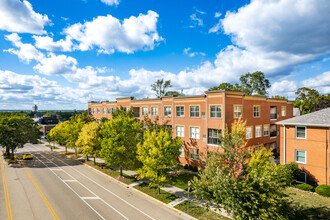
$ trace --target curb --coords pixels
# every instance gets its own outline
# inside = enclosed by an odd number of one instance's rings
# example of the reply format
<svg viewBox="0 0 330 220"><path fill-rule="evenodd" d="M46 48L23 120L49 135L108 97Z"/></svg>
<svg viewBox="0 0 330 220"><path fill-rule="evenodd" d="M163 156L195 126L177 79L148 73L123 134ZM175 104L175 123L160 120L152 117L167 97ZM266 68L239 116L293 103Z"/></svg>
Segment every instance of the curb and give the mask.
<svg viewBox="0 0 330 220"><path fill-rule="evenodd" d="M135 187L130 187L130 186L118 180L113 177L108 175L89 165L84 163L84 165L102 174L118 183L127 188L131 189L136 192L137 192L146 197L162 205L165 205L166 207L180 215L181 215L193 220L197 220L197 219L175 208L170 206L167 204L162 202L147 194L139 190L134 188Z"/></svg>

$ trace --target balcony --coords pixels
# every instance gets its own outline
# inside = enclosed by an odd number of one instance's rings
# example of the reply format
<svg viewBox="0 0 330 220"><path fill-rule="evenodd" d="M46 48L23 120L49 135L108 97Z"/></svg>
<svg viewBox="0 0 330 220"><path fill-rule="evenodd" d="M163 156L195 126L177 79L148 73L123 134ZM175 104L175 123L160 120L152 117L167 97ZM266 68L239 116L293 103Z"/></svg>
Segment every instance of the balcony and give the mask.
<svg viewBox="0 0 330 220"><path fill-rule="evenodd" d="M276 125L271 125L270 128L270 138L276 137L277 135L277 129Z"/></svg>
<svg viewBox="0 0 330 220"><path fill-rule="evenodd" d="M271 113L270 116L271 121L272 120L276 120L277 118L277 114L275 113Z"/></svg>

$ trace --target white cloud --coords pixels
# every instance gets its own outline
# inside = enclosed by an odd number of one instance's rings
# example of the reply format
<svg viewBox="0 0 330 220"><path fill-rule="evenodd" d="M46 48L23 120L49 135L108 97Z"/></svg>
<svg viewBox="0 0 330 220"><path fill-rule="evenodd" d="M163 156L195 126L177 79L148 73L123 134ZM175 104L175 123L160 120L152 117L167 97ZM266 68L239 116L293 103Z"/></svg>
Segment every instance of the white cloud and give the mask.
<svg viewBox="0 0 330 220"><path fill-rule="evenodd" d="M191 50L191 48L186 48L183 50L183 54L189 56L189 57L193 57L197 55L205 56L206 54L202 52L190 52Z"/></svg>
<svg viewBox="0 0 330 220"><path fill-rule="evenodd" d="M153 11L148 11L146 15L141 14L137 17L132 16L121 23L118 19L110 15L104 16L99 16L91 21L86 22L83 24L77 23L65 29L64 32L72 39L78 42L78 46L80 50L84 51L92 49L94 47L98 47L98 52L103 53L110 54L115 52L115 50L127 53L133 53L139 50L152 50L157 43L163 40L158 34L157 29L158 14Z"/></svg>
<svg viewBox="0 0 330 220"><path fill-rule="evenodd" d="M0 70L0 109L30 109L33 104L36 103L44 109L73 109L73 105L79 107L80 109L87 105L87 101L92 98L89 91L67 87L60 87L55 81L51 81L36 75L23 75L4 70ZM19 101L20 105L16 105Z"/></svg>
<svg viewBox="0 0 330 220"><path fill-rule="evenodd" d="M190 17L191 21L195 24L189 27L195 27L196 25L201 26L205 25L203 24L203 20L200 18L198 18L196 14L191 14Z"/></svg>
<svg viewBox="0 0 330 220"><path fill-rule="evenodd" d="M56 42L50 37L48 36L33 36L33 37L35 40L36 41L35 46L40 49L44 49L48 51L72 51L74 48L74 46L69 36L66 37L65 40L62 39Z"/></svg>
<svg viewBox="0 0 330 220"><path fill-rule="evenodd" d="M11 48L6 50L4 50L4 52L8 52L12 54L17 55L20 60L24 62L28 63L32 60L39 60L43 58L45 56L40 52L31 44L26 44L21 42L21 37L20 37L15 33L13 33L9 35L5 35L5 39L12 42L14 46L18 48L18 49Z"/></svg>
<svg viewBox="0 0 330 220"><path fill-rule="evenodd" d="M42 15L34 11L32 7L31 3L25 0L21 1L19 0L0 0L0 30L5 30L9 32L26 33L39 34L43 34L47 32L44 30L44 26L50 22L47 15Z"/></svg>
<svg viewBox="0 0 330 220"><path fill-rule="evenodd" d="M109 6L114 5L118 6L120 2L119 0L102 0L100 1L106 4L107 5L111 5Z"/></svg>
<svg viewBox="0 0 330 220"><path fill-rule="evenodd" d="M46 57L42 58L36 66L34 66L34 69L38 71L39 73L47 75L72 74L78 68L76 67L78 63L76 59L72 57L64 55L56 55L52 53L51 53Z"/></svg>
<svg viewBox="0 0 330 220"><path fill-rule="evenodd" d="M216 12L214 16L214 18L219 18L222 14L223 13L217 12Z"/></svg>
<svg viewBox="0 0 330 220"><path fill-rule="evenodd" d="M222 24L220 19L217 24L216 24L211 28L209 29L208 33L214 33L218 32L221 27Z"/></svg>
<svg viewBox="0 0 330 220"><path fill-rule="evenodd" d="M314 78L310 78L303 81L302 84L306 87L316 88L321 87L328 87L330 90L330 70L319 75Z"/></svg>

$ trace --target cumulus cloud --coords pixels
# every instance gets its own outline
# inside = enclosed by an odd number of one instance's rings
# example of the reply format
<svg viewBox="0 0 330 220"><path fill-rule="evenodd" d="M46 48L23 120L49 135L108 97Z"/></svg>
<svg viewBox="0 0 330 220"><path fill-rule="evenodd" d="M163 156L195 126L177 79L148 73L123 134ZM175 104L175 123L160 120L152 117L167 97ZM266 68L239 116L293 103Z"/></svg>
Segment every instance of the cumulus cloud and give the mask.
<svg viewBox="0 0 330 220"><path fill-rule="evenodd" d="M48 56L43 58L39 60L39 63L33 68L42 74L49 75L72 74L77 68L78 67L76 67L78 63L76 59L72 57L64 55L56 55L52 53L51 52Z"/></svg>
<svg viewBox="0 0 330 220"><path fill-rule="evenodd" d="M10 32L24 33L39 34L43 34L47 32L44 30L44 26L50 22L47 15L43 15L35 12L32 7L31 3L25 0L22 1L18 0L0 0L0 30L4 30Z"/></svg>
<svg viewBox="0 0 330 220"><path fill-rule="evenodd" d="M13 44L17 49L12 48L5 50L4 51L4 52L8 52L12 54L17 55L20 60L26 63L28 63L32 60L39 60L43 58L44 57L43 53L42 53L39 51L31 44L22 43L21 38L15 33L11 33L13 34L7 35L6 34L5 39L13 43Z"/></svg>
<svg viewBox="0 0 330 220"><path fill-rule="evenodd" d="M189 56L189 57L193 57L197 55L205 56L206 54L202 52L191 52L191 48L186 48L183 50L183 54Z"/></svg>
<svg viewBox="0 0 330 220"><path fill-rule="evenodd" d="M330 70L319 75L314 78L310 78L303 81L302 84L307 87L317 88L320 87L329 87L330 90Z"/></svg>
<svg viewBox="0 0 330 220"><path fill-rule="evenodd" d="M72 51L74 48L74 46L69 36L66 37L65 40L62 39L56 42L54 42L53 38L52 38L48 36L33 36L33 37L35 40L36 41L35 46L40 49L44 49L48 51Z"/></svg>
<svg viewBox="0 0 330 220"><path fill-rule="evenodd" d="M53 108L61 109L65 108L72 109L75 105L81 108L86 105L87 101L91 98L89 91L67 87L60 87L55 81L51 81L36 75L23 75L4 70L0 70L0 108L5 109L10 109L21 108L30 109L33 103L39 104L45 109ZM17 104L19 102L19 107Z"/></svg>
<svg viewBox="0 0 330 220"><path fill-rule="evenodd" d="M152 50L158 42L164 40L158 35L157 28L158 15L156 12L149 10L147 14L141 14L137 17L133 16L120 22L118 19L110 15L104 16L99 16L92 21L88 21L83 24L79 23L70 26L64 30L64 33L73 40L78 41L78 48L83 51L89 50L96 47L100 53L110 54L115 52L115 50L126 53L133 53L139 50Z"/></svg>
<svg viewBox="0 0 330 220"><path fill-rule="evenodd" d="M111 5L109 6L113 5L118 6L120 2L119 0L102 0L100 1L106 4L107 5Z"/></svg>

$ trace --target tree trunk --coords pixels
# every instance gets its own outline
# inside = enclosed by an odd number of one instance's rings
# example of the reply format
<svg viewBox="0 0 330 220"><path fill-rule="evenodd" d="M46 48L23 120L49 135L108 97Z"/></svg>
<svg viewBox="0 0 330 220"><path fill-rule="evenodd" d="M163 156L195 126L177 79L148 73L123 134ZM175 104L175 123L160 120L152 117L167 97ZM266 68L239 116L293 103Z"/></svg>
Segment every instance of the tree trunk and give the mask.
<svg viewBox="0 0 330 220"><path fill-rule="evenodd" d="M66 154L67 152L67 146L65 148L66 150Z"/></svg>
<svg viewBox="0 0 330 220"><path fill-rule="evenodd" d="M120 167L120 175L122 178L122 167Z"/></svg>
<svg viewBox="0 0 330 220"><path fill-rule="evenodd" d="M12 158L10 159L14 159L14 148L11 148L12 153L11 153L10 157Z"/></svg>
<svg viewBox="0 0 330 220"><path fill-rule="evenodd" d="M94 158L94 166L96 164L95 157Z"/></svg>
<svg viewBox="0 0 330 220"><path fill-rule="evenodd" d="M89 158L87 154L86 159L88 162L89 160Z"/></svg>
<svg viewBox="0 0 330 220"><path fill-rule="evenodd" d="M6 156L9 156L10 154L10 148L8 147L6 147Z"/></svg>
<svg viewBox="0 0 330 220"><path fill-rule="evenodd" d="M77 158L77 148L75 148L75 155Z"/></svg>
<svg viewBox="0 0 330 220"><path fill-rule="evenodd" d="M160 186L158 185L157 184L158 188L158 195L160 195Z"/></svg>

